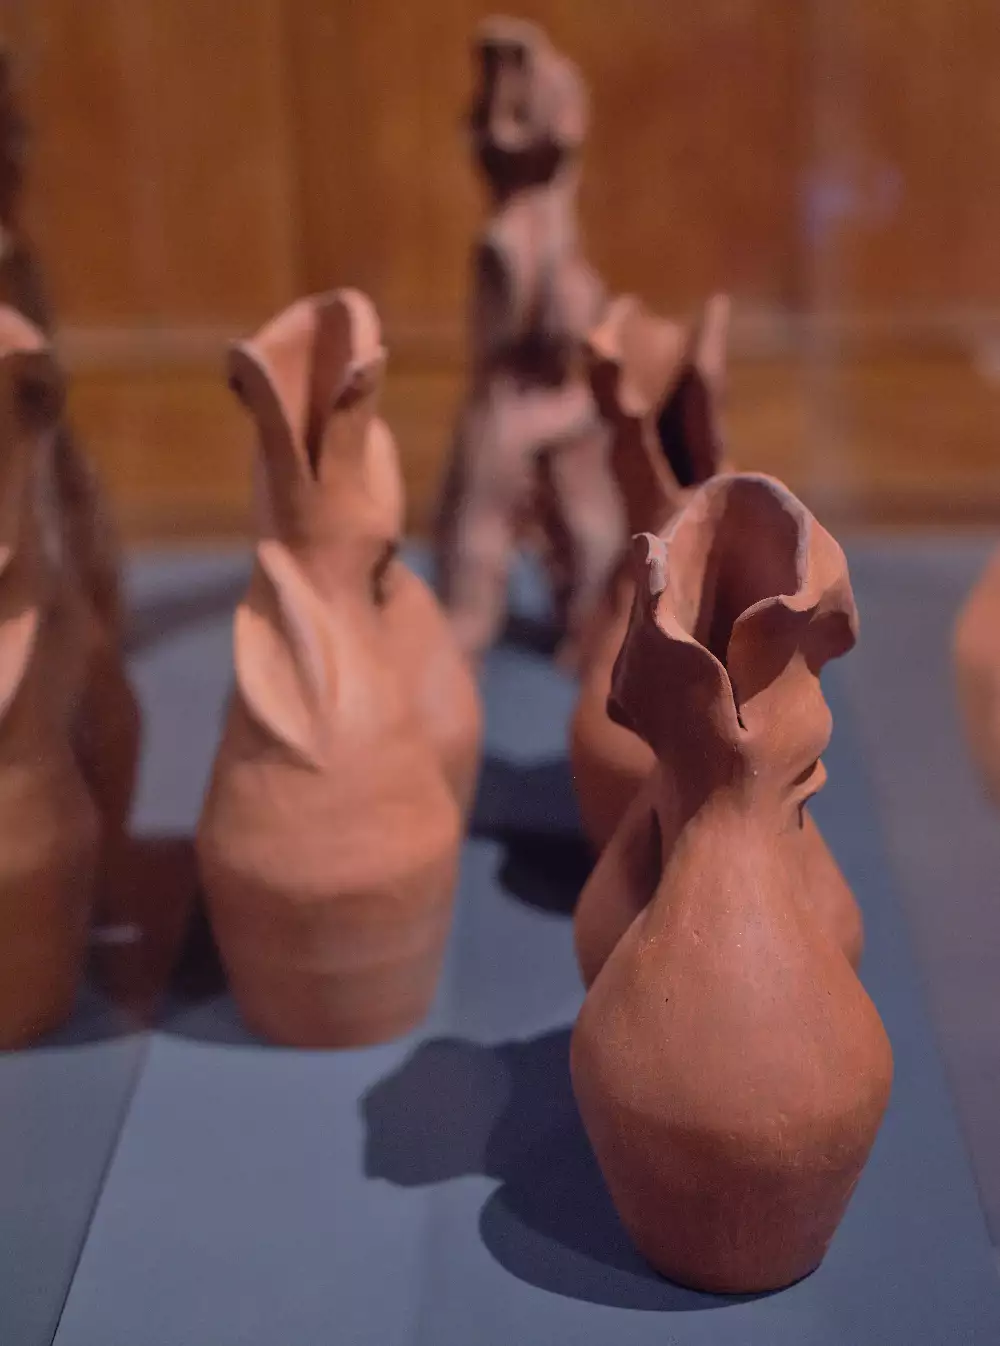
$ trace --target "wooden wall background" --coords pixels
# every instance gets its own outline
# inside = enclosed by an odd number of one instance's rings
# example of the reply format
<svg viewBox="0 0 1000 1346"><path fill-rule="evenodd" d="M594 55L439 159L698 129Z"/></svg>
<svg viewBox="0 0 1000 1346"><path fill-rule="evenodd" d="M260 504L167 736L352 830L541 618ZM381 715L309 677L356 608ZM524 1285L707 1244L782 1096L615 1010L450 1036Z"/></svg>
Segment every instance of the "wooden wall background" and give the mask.
<svg viewBox="0 0 1000 1346"><path fill-rule="evenodd" d="M426 518L460 391L466 254L481 205L459 124L472 85L467 42L475 22L493 8L476 0L0 0L0 24L16 54L33 137L28 215L60 317L62 345L74 376L72 412L106 474L128 533L145 538L240 531L246 526L248 428L219 377L221 346L301 293L348 282L369 290L381 309L392 359L386 411L401 441L415 525ZM737 461L781 474L831 519L1000 519L1000 32L994 0L804 0L782 6L771 0L523 0L513 12L539 20L584 69L593 93L593 132L586 152L583 214L590 255L613 288L636 290L665 312L682 312L715 288L729 288L737 306L727 425Z"/></svg>

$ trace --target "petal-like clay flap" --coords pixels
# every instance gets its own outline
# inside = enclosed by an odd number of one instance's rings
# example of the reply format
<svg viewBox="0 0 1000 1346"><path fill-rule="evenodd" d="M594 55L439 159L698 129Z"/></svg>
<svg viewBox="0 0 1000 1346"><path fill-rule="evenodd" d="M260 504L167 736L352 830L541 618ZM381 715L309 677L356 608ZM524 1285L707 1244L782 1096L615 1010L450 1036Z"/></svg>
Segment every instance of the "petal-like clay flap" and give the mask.
<svg viewBox="0 0 1000 1346"><path fill-rule="evenodd" d="M267 540L259 545L257 566L248 593L237 609L234 626L234 654L237 684L248 710L260 726L307 765L319 770L324 760L326 731L332 700L330 683L320 633L325 614L322 603L284 546Z"/></svg>
<svg viewBox="0 0 1000 1346"><path fill-rule="evenodd" d="M0 576L5 571L17 547L20 519L19 501L16 492L8 490L0 490Z"/></svg>
<svg viewBox="0 0 1000 1346"><path fill-rule="evenodd" d="M405 512L405 491L395 439L386 423L376 415L372 420L368 430L365 463L365 476L368 490L372 498L384 509L390 537L399 538L404 530Z"/></svg>
<svg viewBox="0 0 1000 1346"><path fill-rule="evenodd" d="M556 58L552 72L548 77L549 88L547 101L553 142L568 153L577 150L583 143L587 130L589 111L587 89L576 67L567 58Z"/></svg>
<svg viewBox="0 0 1000 1346"><path fill-rule="evenodd" d="M253 341L230 345L227 360L227 370L230 386L256 422L260 446L257 500L261 527L286 536L297 529L306 510L310 484L301 437L293 418L302 410L294 404L295 389L288 378L280 383L276 372L269 368Z"/></svg>
<svg viewBox="0 0 1000 1346"><path fill-rule="evenodd" d="M60 414L63 396L63 381L49 349L44 334L10 306L0 304L0 440L4 443L0 470L0 573L5 569L17 547L32 450L38 435L54 430Z"/></svg>
<svg viewBox="0 0 1000 1346"><path fill-rule="evenodd" d="M680 325L652 315L635 296L622 293L610 301L598 325L589 332L585 343L593 389L604 416L610 420L651 416L676 377L684 351L684 333Z"/></svg>
<svg viewBox="0 0 1000 1346"><path fill-rule="evenodd" d="M633 565L636 578L636 591L628 630L613 671L607 712L613 721L637 732L656 750L668 738L674 743L692 733L701 735L703 753L710 751L703 726L710 722L714 732L714 747L728 751L742 736L728 675L720 661L683 628L672 611L668 549L661 538L646 534L633 538Z"/></svg>
<svg viewBox="0 0 1000 1346"><path fill-rule="evenodd" d="M306 439L309 458L315 477L328 480L356 473L362 466L368 432L374 415L375 403L384 380L387 352L382 343L379 317L370 299L358 290L342 289L316 298L317 324L310 379L309 416Z"/></svg>
<svg viewBox="0 0 1000 1346"><path fill-rule="evenodd" d="M727 296L715 295L707 304L689 339L680 376L671 394L662 407L658 419L658 433L662 449L680 486L690 487L707 480L721 470L724 455L718 417L724 373L730 307Z"/></svg>
<svg viewBox="0 0 1000 1346"><path fill-rule="evenodd" d="M37 607L27 605L21 601L0 600L0 721L5 716L22 684L34 650L40 624L40 615Z"/></svg>
<svg viewBox="0 0 1000 1346"><path fill-rule="evenodd" d="M345 474L356 477L362 466L367 430L384 374L386 359L377 314L370 300L358 291L344 289L299 300L260 329L252 339L230 346L228 361L229 383L257 423L261 455L257 497L260 528L282 539L316 535L328 510L330 492L316 490L318 480L334 492Z"/></svg>
<svg viewBox="0 0 1000 1346"><path fill-rule="evenodd" d="M684 334L681 326L650 314L634 296L622 295L611 301L600 324L590 332L586 344L591 388L600 412L614 427L610 464L623 498L630 531L636 533L658 530L680 505L678 483L656 434L656 412L678 374L684 350Z"/></svg>
<svg viewBox="0 0 1000 1346"><path fill-rule="evenodd" d="M737 700L741 705L755 698L764 688L775 686L796 659L801 666L794 675L815 679L826 663L847 653L857 641L858 618L845 557L837 541L785 491L785 507L798 529L797 585L752 605L735 620L726 659Z"/></svg>

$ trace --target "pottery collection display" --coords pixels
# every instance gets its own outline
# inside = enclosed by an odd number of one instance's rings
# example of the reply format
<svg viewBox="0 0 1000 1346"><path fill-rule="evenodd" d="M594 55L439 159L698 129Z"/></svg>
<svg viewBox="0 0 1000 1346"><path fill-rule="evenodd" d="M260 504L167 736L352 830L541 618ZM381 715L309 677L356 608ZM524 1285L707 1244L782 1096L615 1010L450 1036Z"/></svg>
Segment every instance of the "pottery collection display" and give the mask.
<svg viewBox="0 0 1000 1346"><path fill-rule="evenodd" d="M645 1257L670 1279L704 1290L728 1293L780 1289L812 1271L824 1256L874 1142L890 1093L893 1057L880 1017L824 920L803 810L825 778L820 758L830 736L831 718L820 688L819 670L855 643L856 614L843 552L787 489L764 475L737 474L715 478L695 492L664 534L636 538L636 591L628 630L613 674L612 714L644 737L657 758L646 796L657 841L642 859L654 888L642 903L634 892L604 894L632 915L588 991L571 1039L571 1078L583 1120L622 1222Z"/></svg>
<svg viewBox="0 0 1000 1346"><path fill-rule="evenodd" d="M969 751L986 789L995 804L1000 805L1000 550L994 554L964 603L956 621L953 639L953 659L960 715Z"/></svg>
<svg viewBox="0 0 1000 1346"><path fill-rule="evenodd" d="M497 638L506 613L508 571L515 547L526 537L539 544L550 575L565 664L572 666L583 624L600 598L624 540L622 510L608 464L606 435L585 374L583 342L606 308L604 288L580 251L576 215L580 151L586 131L587 97L580 73L533 24L499 17L482 24L476 38L479 84L470 118L474 154L491 200L491 215L473 250L468 389L456 431L436 526L437 583L463 651L476 665Z"/></svg>
<svg viewBox="0 0 1000 1346"><path fill-rule="evenodd" d="M661 531L692 489L723 468L723 451L719 417L729 305L722 295L712 299L691 329L649 313L639 301L627 295L613 302L605 319L589 338L590 378L597 404L612 434L612 467L625 507L630 534ZM590 617L581 647L580 690L570 732L570 753L574 786L585 834L597 854L607 844L653 764L652 752L639 737L611 720L606 710L612 669L625 634L633 593L630 562L624 552L601 600Z"/></svg>
<svg viewBox="0 0 1000 1346"><path fill-rule="evenodd" d="M474 686L428 594L397 558L402 498L391 439L375 413L386 357L374 308L358 291L344 290L298 302L231 351L230 383L256 422L259 444L257 548L250 588L237 610L234 629L235 688L197 836L198 855L211 921L235 997L249 1025L275 1042L320 1047L359 1045L397 1036L422 1020L435 992L450 924L463 810L468 804L478 751L479 711Z"/></svg>
<svg viewBox="0 0 1000 1346"><path fill-rule="evenodd" d="M62 382L42 333L10 308L0 306L0 816L4 821L0 871L0 1048L21 1047L60 1025L70 1014L85 961L100 838L100 821L73 749L75 719L88 676L91 650L87 607L66 566L62 538L51 513L49 497L53 448L61 411Z"/></svg>
<svg viewBox="0 0 1000 1346"><path fill-rule="evenodd" d="M781 1289L822 1261L867 1161L890 1096L894 1060L883 1024L857 975L863 944L862 913L810 813L832 727L819 673L856 643L858 621L845 558L836 541L779 480L731 468L720 428L730 301L715 294L690 323L659 317L631 294L611 299L583 256L575 216L588 101L580 72L532 23L493 17L475 35L478 85L468 120L475 159L489 191L490 215L473 248L468 379L432 540L438 595L401 558L406 503L396 439L378 412L388 358L374 302L350 287L301 298L227 351L228 382L255 429L253 569L233 620L233 684L194 841L205 906L232 996L250 1030L276 1044L315 1050L387 1042L419 1026L432 1009L451 928L461 845L473 813L485 729L476 674L502 631L513 552L535 546L550 579L562 667L580 679L568 746L580 820L596 861L574 909L573 937L586 994L572 1033L570 1071L580 1115L621 1222L641 1254L665 1277L700 1290L737 1294ZM0 51L0 819L0 1050L25 1045L64 1022L75 1004L95 918L126 920L127 896L116 882L136 779L141 717L125 668L119 546L103 488L62 413L66 382L48 343L54 323L20 211L25 135L7 57ZM969 600L955 634L959 693L971 744L998 803L1000 782L1000 553Z"/></svg>

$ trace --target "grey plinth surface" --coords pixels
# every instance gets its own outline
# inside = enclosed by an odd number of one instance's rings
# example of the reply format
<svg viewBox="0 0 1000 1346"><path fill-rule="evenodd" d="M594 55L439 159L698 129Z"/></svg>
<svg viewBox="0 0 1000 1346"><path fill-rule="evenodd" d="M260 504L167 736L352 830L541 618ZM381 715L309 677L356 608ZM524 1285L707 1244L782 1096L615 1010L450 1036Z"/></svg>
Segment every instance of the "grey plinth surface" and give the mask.
<svg viewBox="0 0 1000 1346"><path fill-rule="evenodd" d="M569 911L585 872L565 755L565 728L574 692L541 655L523 647L496 651L486 674L487 753L472 839L467 842L449 961L433 1014L417 1035L373 1050L333 1053L276 1050L251 1039L221 986L175 994L150 1040L59 1323L57 1346L314 1346L562 1346L570 1343L745 1346L995 1346L1000 1340L1000 1292L987 1231L932 1032L881 832L879 775L860 727L871 714L843 666L826 679L836 727L817 817L864 908L869 938L863 974L894 1042L896 1078L890 1112L852 1204L825 1263L814 1275L782 1293L739 1301L700 1295L662 1281L632 1250L610 1204L575 1112L567 1069L568 1036L582 993L573 960ZM176 626L140 651L146 677L181 686L190 709L150 746L158 761L144 776L145 808L160 789L179 801L166 826L186 827L198 794L213 746L211 729L228 684L228 600L239 567L206 560L161 568L165 613L176 598Z"/></svg>

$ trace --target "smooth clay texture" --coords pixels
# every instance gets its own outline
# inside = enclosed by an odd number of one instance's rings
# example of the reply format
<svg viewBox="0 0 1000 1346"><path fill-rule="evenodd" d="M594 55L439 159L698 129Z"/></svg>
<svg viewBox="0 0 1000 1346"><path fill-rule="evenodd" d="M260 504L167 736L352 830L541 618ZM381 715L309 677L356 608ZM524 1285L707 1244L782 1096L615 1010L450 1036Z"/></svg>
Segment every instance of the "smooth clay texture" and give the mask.
<svg viewBox="0 0 1000 1346"><path fill-rule="evenodd" d="M625 928L592 983L572 1035L572 1080L582 1117L617 1209L640 1251L667 1277L689 1286L721 1293L762 1291L786 1286L816 1268L829 1245L864 1166L888 1102L893 1056L880 1017L843 952L819 916L830 871L820 871L804 821L804 804L824 781L821 758L832 724L819 684L819 669L855 643L856 613L843 552L790 493L770 477L736 474L716 478L694 493L662 539L649 534L636 539L636 597L613 681L612 710L648 742L658 762L646 795L659 850L632 860L655 885L644 904L635 891L603 891L601 903L618 901ZM590 886L608 884L598 866Z"/></svg>
<svg viewBox="0 0 1000 1346"><path fill-rule="evenodd" d="M74 722L90 669L92 628L84 595L73 585L57 516L51 510L50 482L63 393L61 379L43 334L11 308L0 307L0 742L0 816L5 821L0 866L0 1048L22 1047L63 1023L72 1009L85 962L100 839L100 819L73 751Z"/></svg>
<svg viewBox="0 0 1000 1346"><path fill-rule="evenodd" d="M212 923L237 1003L252 1029L277 1042L314 1047L356 1046L397 1036L424 1018L435 992L450 924L463 813L468 809L478 762L481 719L477 688L435 600L396 556L403 511L400 478L391 436L374 412L386 360L376 313L359 291L344 290L298 302L230 353L231 384L256 421L259 438L257 493L260 538L249 588L234 623L235 688L196 842Z"/></svg>
<svg viewBox="0 0 1000 1346"><path fill-rule="evenodd" d="M660 532L682 505L690 490L724 469L719 417L729 306L723 295L710 299L698 321L690 327L650 314L637 299L624 295L613 302L604 321L591 333L588 344L590 380L598 407L612 437L611 465L625 507L629 533ZM596 854L604 849L653 766L652 752L639 737L612 720L607 711L612 669L626 631L634 591L631 562L627 549L617 563L601 600L590 615L580 641L580 692L570 732L571 766L584 830Z"/></svg>
<svg viewBox="0 0 1000 1346"><path fill-rule="evenodd" d="M574 919L576 950L585 985L590 986L626 929L651 898L659 879L661 862L675 840L675 833L661 834L662 816L653 805L657 789L670 788L652 747L619 714L609 718L621 734L604 738L605 752L589 759L591 789L606 779L609 798L624 810L578 901ZM693 553L697 560L687 579L702 629L708 633L730 620L734 598L721 587L720 572L709 560L720 547L740 557L742 585L765 592L784 569L789 601L794 601L802 577L790 572L782 559L793 538L783 514L747 513L744 517L724 511L717 515L703 505L714 493L699 491L690 496L692 509L685 514L684 535L702 534ZM804 875L801 894L819 923L857 969L863 953L864 933L861 911L804 802L794 848ZM806 548L826 536L804 508L798 505L796 545ZM814 767L811 794L821 788L826 773L820 761ZM607 649L609 690L615 661ZM577 727L583 713L577 708Z"/></svg>

